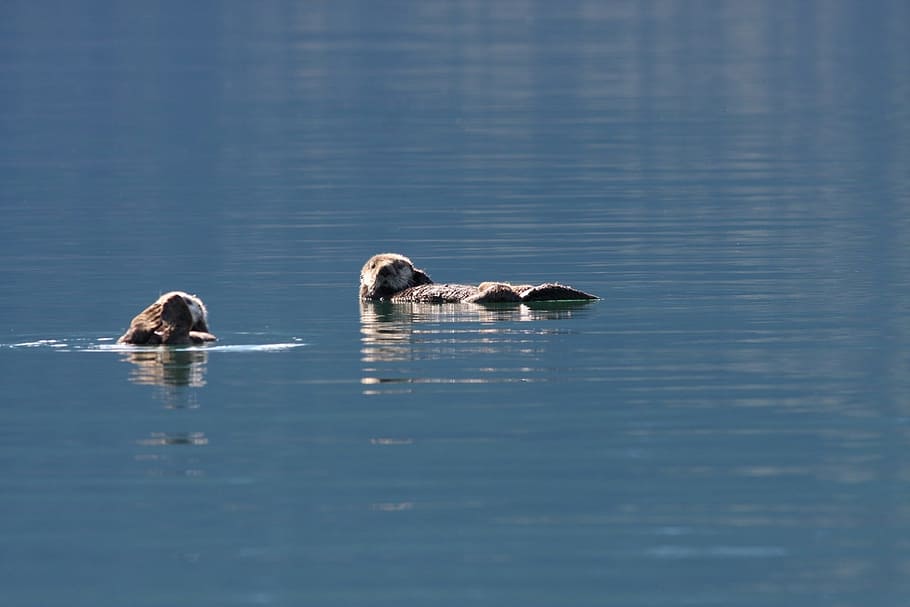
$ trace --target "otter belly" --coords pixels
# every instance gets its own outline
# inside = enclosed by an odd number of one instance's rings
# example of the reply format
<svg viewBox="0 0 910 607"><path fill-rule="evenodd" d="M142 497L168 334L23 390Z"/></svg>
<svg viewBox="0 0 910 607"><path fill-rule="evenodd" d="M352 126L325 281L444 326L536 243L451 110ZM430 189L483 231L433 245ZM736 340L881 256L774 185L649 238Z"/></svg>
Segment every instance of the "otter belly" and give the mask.
<svg viewBox="0 0 910 607"><path fill-rule="evenodd" d="M462 303L479 294L480 288L470 285L446 284L428 284L408 288L393 295L390 300L394 302L435 303Z"/></svg>

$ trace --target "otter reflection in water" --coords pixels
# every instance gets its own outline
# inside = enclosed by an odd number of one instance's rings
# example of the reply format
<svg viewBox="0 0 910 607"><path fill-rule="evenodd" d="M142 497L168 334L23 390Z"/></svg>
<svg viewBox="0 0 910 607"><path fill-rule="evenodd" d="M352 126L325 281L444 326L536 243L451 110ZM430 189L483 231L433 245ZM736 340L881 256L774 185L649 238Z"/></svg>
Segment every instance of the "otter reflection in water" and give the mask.
<svg viewBox="0 0 910 607"><path fill-rule="evenodd" d="M394 302L455 303L498 303L544 301L590 300L599 298L574 288L557 283L529 284L514 285L502 282L483 282L477 285L451 284L435 284L426 272L416 268L409 258L395 253L384 253L372 256L361 269L359 294L361 300L386 300Z"/></svg>
<svg viewBox="0 0 910 607"><path fill-rule="evenodd" d="M541 326L525 321L564 320L585 313L591 301L540 302L514 305L466 306L458 304L398 303L384 301L360 301L361 327L361 360L365 363L383 363L479 355L496 355L500 353L522 356L533 336L564 332L552 325ZM401 382L406 380L378 379L370 376L362 378L363 383ZM372 365L363 371L372 374L379 370Z"/></svg>
<svg viewBox="0 0 910 607"><path fill-rule="evenodd" d="M126 353L123 360L132 363L134 367L130 374L130 380L139 384L165 386L178 386L201 387L206 384L205 375L208 353L199 349L190 350L167 348L148 348Z"/></svg>

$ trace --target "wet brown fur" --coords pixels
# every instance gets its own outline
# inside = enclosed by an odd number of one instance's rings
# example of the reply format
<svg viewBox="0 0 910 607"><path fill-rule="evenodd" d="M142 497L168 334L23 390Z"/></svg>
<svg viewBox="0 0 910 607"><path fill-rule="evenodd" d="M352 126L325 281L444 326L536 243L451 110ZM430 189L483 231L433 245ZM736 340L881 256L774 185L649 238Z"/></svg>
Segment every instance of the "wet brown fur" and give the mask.
<svg viewBox="0 0 910 607"><path fill-rule="evenodd" d="M383 253L372 257L363 266L359 293L362 300L388 300L394 302L459 303L484 303L575 300L589 300L597 297L565 285L554 283L546 283L538 285L513 285L501 282L483 282L478 285L446 284L434 284L427 273L414 267L413 263L405 256L392 253Z"/></svg>
<svg viewBox="0 0 910 607"><path fill-rule="evenodd" d="M189 295L179 292L171 292L165 294L133 318L129 328L116 342L122 344L153 345L179 345L198 344L217 339L208 329L205 308L200 299L193 296L203 313L202 318L194 322L193 315L184 297Z"/></svg>

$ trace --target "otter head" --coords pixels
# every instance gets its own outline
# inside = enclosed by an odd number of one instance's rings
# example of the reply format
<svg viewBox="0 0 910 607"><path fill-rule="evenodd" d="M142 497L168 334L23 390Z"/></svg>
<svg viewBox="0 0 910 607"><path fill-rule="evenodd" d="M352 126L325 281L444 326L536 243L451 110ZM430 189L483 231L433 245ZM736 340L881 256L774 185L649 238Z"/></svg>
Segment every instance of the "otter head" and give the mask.
<svg viewBox="0 0 910 607"><path fill-rule="evenodd" d="M414 286L433 283L430 277L423 271L415 268L411 260L402 255L391 253L374 255L366 262L361 271L360 280L360 298L365 300L386 299L403 290Z"/></svg>
<svg viewBox="0 0 910 607"><path fill-rule="evenodd" d="M174 294L180 296L189 310L192 317L192 326L190 330L194 331L205 332L209 331L207 324L207 311L205 305L199 297L182 291L177 291L166 294L163 298Z"/></svg>
<svg viewBox="0 0 910 607"><path fill-rule="evenodd" d="M217 340L209 331L206 307L199 297L182 291L172 291L162 295L154 302L133 318L128 329L116 342L122 344L155 345L178 345L200 343Z"/></svg>

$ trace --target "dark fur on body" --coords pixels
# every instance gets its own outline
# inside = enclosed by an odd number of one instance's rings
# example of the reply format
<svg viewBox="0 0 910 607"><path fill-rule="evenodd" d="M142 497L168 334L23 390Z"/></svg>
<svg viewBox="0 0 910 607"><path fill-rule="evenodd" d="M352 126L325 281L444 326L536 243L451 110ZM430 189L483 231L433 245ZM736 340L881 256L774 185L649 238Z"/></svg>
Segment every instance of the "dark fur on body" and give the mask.
<svg viewBox="0 0 910 607"><path fill-rule="evenodd" d="M359 293L362 300L386 300L394 302L455 303L482 303L583 300L598 299L593 295L556 283L546 283L538 285L515 285L499 282L485 282L478 285L446 284L435 284L427 273L416 268L406 256L392 253L374 255L367 261L361 272Z"/></svg>
<svg viewBox="0 0 910 607"><path fill-rule="evenodd" d="M122 344L151 345L180 345L199 344L210 341L215 341L216 337L210 333L207 324L207 311L200 298L176 290L165 294L133 318L129 328L116 342Z"/></svg>

